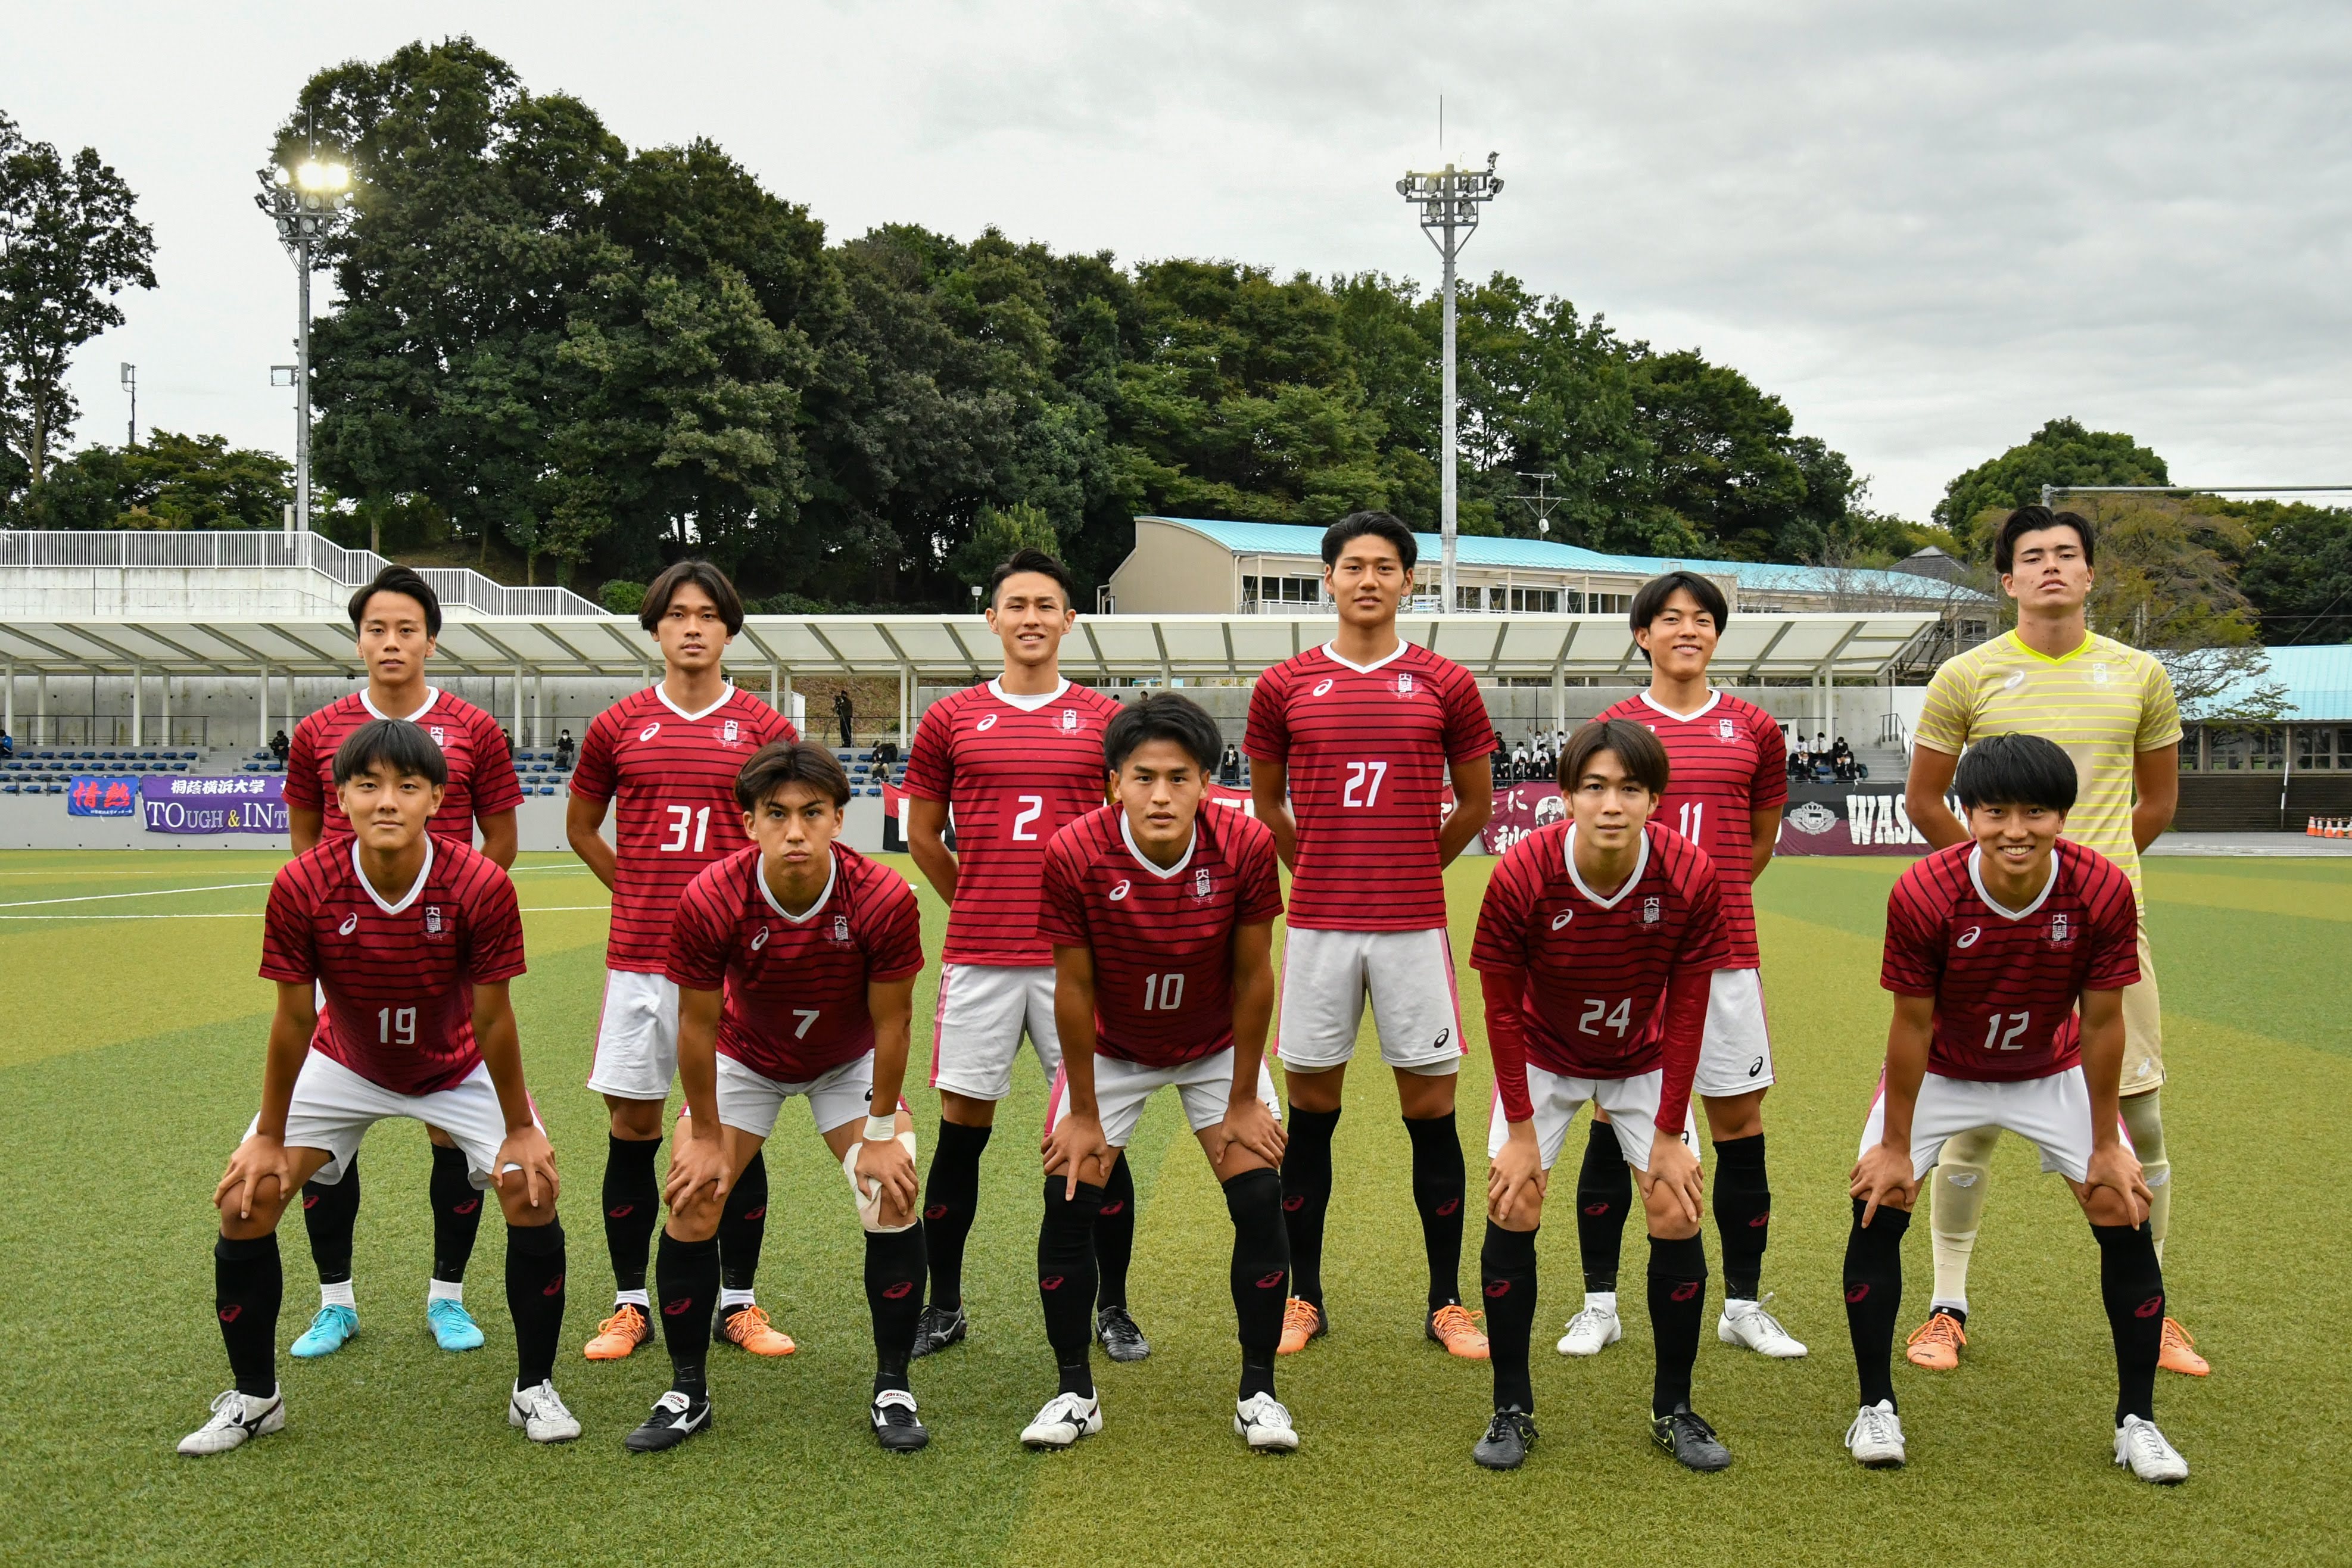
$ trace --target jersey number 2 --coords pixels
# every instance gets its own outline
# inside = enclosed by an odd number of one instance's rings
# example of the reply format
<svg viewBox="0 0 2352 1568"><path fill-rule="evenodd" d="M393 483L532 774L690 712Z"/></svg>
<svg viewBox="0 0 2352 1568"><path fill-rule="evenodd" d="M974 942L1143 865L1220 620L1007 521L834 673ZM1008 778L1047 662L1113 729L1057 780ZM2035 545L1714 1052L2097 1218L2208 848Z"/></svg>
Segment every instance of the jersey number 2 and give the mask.
<svg viewBox="0 0 2352 1568"><path fill-rule="evenodd" d="M1025 794L1015 797L1019 809L1012 822L1010 836L1013 841L1034 841L1039 836L1032 825L1044 814L1045 803L1042 796Z"/></svg>
<svg viewBox="0 0 2352 1568"><path fill-rule="evenodd" d="M699 853L705 850L710 809L707 806L698 810L685 805L672 805L666 808L670 817L671 839L659 846L664 852L682 852L689 849L689 835L693 852Z"/></svg>

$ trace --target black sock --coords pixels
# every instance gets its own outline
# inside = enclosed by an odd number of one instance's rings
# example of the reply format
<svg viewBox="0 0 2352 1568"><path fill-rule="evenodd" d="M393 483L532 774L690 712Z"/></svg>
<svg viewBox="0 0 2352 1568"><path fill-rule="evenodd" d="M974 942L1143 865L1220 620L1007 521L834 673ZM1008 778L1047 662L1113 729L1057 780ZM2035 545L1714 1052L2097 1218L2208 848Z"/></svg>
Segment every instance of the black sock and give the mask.
<svg viewBox="0 0 2352 1568"><path fill-rule="evenodd" d="M1866 1228L1860 1222L1866 1204L1856 1198L1843 1266L1843 1285L1850 1334L1859 1377L1860 1402L1865 1406L1895 1402L1890 1364L1903 1290L1901 1243L1912 1218L1908 1212L1881 1206Z"/></svg>
<svg viewBox="0 0 2352 1568"><path fill-rule="evenodd" d="M1265 1167L1234 1176L1222 1184L1234 1234L1230 1270L1230 1285L1235 1310L1243 1367L1238 1397L1244 1401L1259 1394L1274 1394L1274 1364L1279 1343L1286 1298L1288 1240L1282 1210L1282 1183L1278 1172Z"/></svg>
<svg viewBox="0 0 2352 1568"><path fill-rule="evenodd" d="M993 1129L961 1125L942 1120L926 1189L924 1216L930 1304L950 1312L961 1306L962 1268L965 1245L975 1218L980 1178L980 1161Z"/></svg>
<svg viewBox="0 0 2352 1568"><path fill-rule="evenodd" d="M1429 1275L1428 1305L1431 1311L1459 1301L1459 1269L1464 1230L1464 1207L1466 1192L1465 1167L1454 1113L1440 1117L1403 1120L1412 1143L1413 1201L1421 1218Z"/></svg>
<svg viewBox="0 0 2352 1568"><path fill-rule="evenodd" d="M1716 1141L1712 1146L1716 1161L1713 1211L1719 1236L1726 1300L1757 1301L1763 1255L1767 1248L1770 1208L1770 1194L1767 1174L1764 1134L1759 1133L1745 1138Z"/></svg>
<svg viewBox="0 0 2352 1568"><path fill-rule="evenodd" d="M673 1388L698 1400L707 1397L706 1362L710 1343L712 1316L720 1281L717 1238L698 1241L679 1240L665 1229L659 1239L656 1274L663 1333L674 1366Z"/></svg>
<svg viewBox="0 0 2352 1568"><path fill-rule="evenodd" d="M661 1139L635 1140L608 1135L608 1158L602 1192L604 1229L614 1274L616 1291L643 1291L646 1287L648 1256L659 1216L660 1190L654 1167Z"/></svg>
<svg viewBox="0 0 2352 1568"><path fill-rule="evenodd" d="M547 1224L534 1227L508 1226L505 1290L517 1341L519 1386L527 1389L551 1379L561 1337L565 1302L566 1254L564 1234L559 1218L551 1218Z"/></svg>
<svg viewBox="0 0 2352 1568"><path fill-rule="evenodd" d="M475 1248L486 1194L472 1185L464 1150L431 1144L432 1162L428 1188L434 1220L434 1280L448 1282L462 1281Z"/></svg>
<svg viewBox="0 0 2352 1568"><path fill-rule="evenodd" d="M1126 1306L1128 1276L1133 1249L1136 1219L1134 1182L1125 1151L1117 1149L1111 1171L1103 1189L1104 1199L1094 1228L1094 1248L1097 1269L1097 1307Z"/></svg>
<svg viewBox="0 0 2352 1568"><path fill-rule="evenodd" d="M346 1163L342 1180L330 1186L314 1179L302 1188L302 1212L310 1250L320 1284L351 1281L354 1228L361 1194L356 1151Z"/></svg>
<svg viewBox="0 0 2352 1568"><path fill-rule="evenodd" d="M2117 1427L2127 1415L2151 1421L2154 1382L2160 1351L2165 1308L2164 1288L2149 1228L2145 1223L2137 1227L2093 1225L2101 1253L2101 1292L2112 1332L2118 1373Z"/></svg>
<svg viewBox="0 0 2352 1568"><path fill-rule="evenodd" d="M717 1232L723 1285L729 1290L750 1291L753 1288L762 1247L769 1198L769 1188L763 1149L746 1165L730 1192Z"/></svg>
<svg viewBox="0 0 2352 1568"><path fill-rule="evenodd" d="M1481 1273L1494 1384L1494 1406L1498 1410L1513 1407L1531 1413L1534 1407L1529 1364L1532 1325L1537 1311L1538 1284L1536 1231L1517 1232L1503 1228L1488 1220L1481 1255Z"/></svg>
<svg viewBox="0 0 2352 1568"><path fill-rule="evenodd" d="M1655 1357L1653 1402L1654 1415L1667 1415L1678 1405L1688 1406L1706 1298L1706 1262L1701 1239L1696 1236L1681 1239L1651 1239L1647 1287L1649 1315L1653 1329Z"/></svg>
<svg viewBox="0 0 2352 1568"><path fill-rule="evenodd" d="M865 1286L877 1357L874 1390L877 1396L886 1389L909 1390L908 1367L922 1306L926 1262L925 1228L919 1222L899 1232L866 1234Z"/></svg>
<svg viewBox="0 0 2352 1568"><path fill-rule="evenodd" d="M1294 1104L1289 1111L1289 1125L1282 1168L1283 1204L1292 1273L1291 1293L1321 1308L1323 1298L1320 1270L1325 1220L1332 1189L1331 1144L1341 1111L1304 1111Z"/></svg>
<svg viewBox="0 0 2352 1568"><path fill-rule="evenodd" d="M1090 1361L1093 1337L1090 1315L1096 1291L1095 1261L1091 1232L1102 1198L1101 1187L1080 1182L1075 1197L1066 1197L1066 1176L1053 1174L1045 1178L1045 1207L1038 1239L1038 1281L1048 1336L1059 1370L1062 1392L1092 1396Z"/></svg>
<svg viewBox="0 0 2352 1568"><path fill-rule="evenodd" d="M274 1233L251 1239L217 1239L215 1249L216 1312L236 1388L241 1394L258 1398L269 1398L278 1389L274 1364L276 1333L282 1302L283 1279L279 1249Z"/></svg>
<svg viewBox="0 0 2352 1568"><path fill-rule="evenodd" d="M1596 1117L1591 1120L1577 1185L1578 1231L1586 1292L1615 1292L1621 1262L1622 1232L1630 1208L1633 1190L1630 1171L1612 1127Z"/></svg>

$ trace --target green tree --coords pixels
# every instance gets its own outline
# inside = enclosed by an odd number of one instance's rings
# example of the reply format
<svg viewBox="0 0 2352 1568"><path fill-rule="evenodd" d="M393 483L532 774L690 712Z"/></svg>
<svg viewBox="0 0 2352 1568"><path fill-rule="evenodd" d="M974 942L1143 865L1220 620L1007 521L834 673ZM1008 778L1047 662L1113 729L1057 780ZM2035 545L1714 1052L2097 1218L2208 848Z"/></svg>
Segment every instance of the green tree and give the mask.
<svg viewBox="0 0 2352 1568"><path fill-rule="evenodd" d="M2125 433L2092 432L2072 418L2052 419L2025 442L1952 479L1933 513L1933 521L1952 534L1972 555L1988 555L2000 517L2015 507L2038 502L2042 486L2106 485L2165 485L2170 482L2163 459ZM2081 511L2079 499L2064 504Z"/></svg>
<svg viewBox="0 0 2352 1568"><path fill-rule="evenodd" d="M184 435L158 429L135 449L93 445L52 465L46 483L28 493L12 517L17 526L58 529L273 529L281 526L283 507L292 496L291 465L273 453L230 447L221 435Z"/></svg>
<svg viewBox="0 0 2352 1568"><path fill-rule="evenodd" d="M1035 549L1059 558L1062 543L1043 508L1026 502L1004 508L982 507L968 538L952 552L949 570L964 583L984 586L998 564L1021 549Z"/></svg>
<svg viewBox="0 0 2352 1568"><path fill-rule="evenodd" d="M74 352L83 342L126 319L115 300L126 287L154 288L152 233L135 214L135 198L125 182L89 147L66 160L52 144L26 141L13 120L0 111L0 436L21 462L25 485L37 488L47 477L51 448L68 437L79 410L65 381Z"/></svg>
<svg viewBox="0 0 2352 1568"><path fill-rule="evenodd" d="M2223 504L2223 508L2244 519L2253 533L2238 583L2255 611L2265 643L2323 644L2352 641L2352 508L2261 502Z"/></svg>

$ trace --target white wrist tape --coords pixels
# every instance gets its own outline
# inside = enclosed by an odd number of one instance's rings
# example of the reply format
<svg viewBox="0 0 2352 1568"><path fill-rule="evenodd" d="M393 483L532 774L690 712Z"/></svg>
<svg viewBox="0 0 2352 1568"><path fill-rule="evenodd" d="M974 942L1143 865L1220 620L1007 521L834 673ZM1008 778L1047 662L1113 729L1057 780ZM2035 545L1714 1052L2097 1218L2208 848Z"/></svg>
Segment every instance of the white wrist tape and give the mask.
<svg viewBox="0 0 2352 1568"><path fill-rule="evenodd" d="M862 1226L870 1233L889 1234L911 1228L919 1218L919 1213L911 1215L903 1225L887 1226L879 1223L882 1186L878 1181L873 1182L870 1194L860 1183L856 1169L856 1163L865 1144L859 1141L852 1144L843 1159L842 1167L850 1186ZM914 1133L910 1130L895 1134L895 1141L904 1147L910 1160L916 1159L917 1148Z"/></svg>
<svg viewBox="0 0 2352 1568"><path fill-rule="evenodd" d="M897 1137L895 1115L869 1116L865 1123L863 1136L866 1142L886 1142Z"/></svg>

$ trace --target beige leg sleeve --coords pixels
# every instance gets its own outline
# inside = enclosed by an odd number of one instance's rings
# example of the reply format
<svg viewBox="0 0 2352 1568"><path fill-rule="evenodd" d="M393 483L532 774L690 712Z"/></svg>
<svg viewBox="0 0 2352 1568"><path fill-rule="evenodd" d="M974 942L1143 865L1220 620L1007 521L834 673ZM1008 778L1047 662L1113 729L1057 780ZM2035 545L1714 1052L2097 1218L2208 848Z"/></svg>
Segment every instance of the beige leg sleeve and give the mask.
<svg viewBox="0 0 2352 1568"><path fill-rule="evenodd" d="M1990 1154L2001 1130L1988 1126L1956 1134L1943 1144L1937 1166L1929 1175L1935 1282L1931 1306L1948 1306L1966 1312L1968 1273L1989 1186Z"/></svg>
<svg viewBox="0 0 2352 1568"><path fill-rule="evenodd" d="M2151 1192L2149 1224L2155 1249L2161 1263L2168 1224L2169 1202L2171 1194L2169 1164L2166 1152L2161 1114L2161 1090L2123 1098L2119 1104L2120 1113L2141 1165L2144 1177Z"/></svg>

